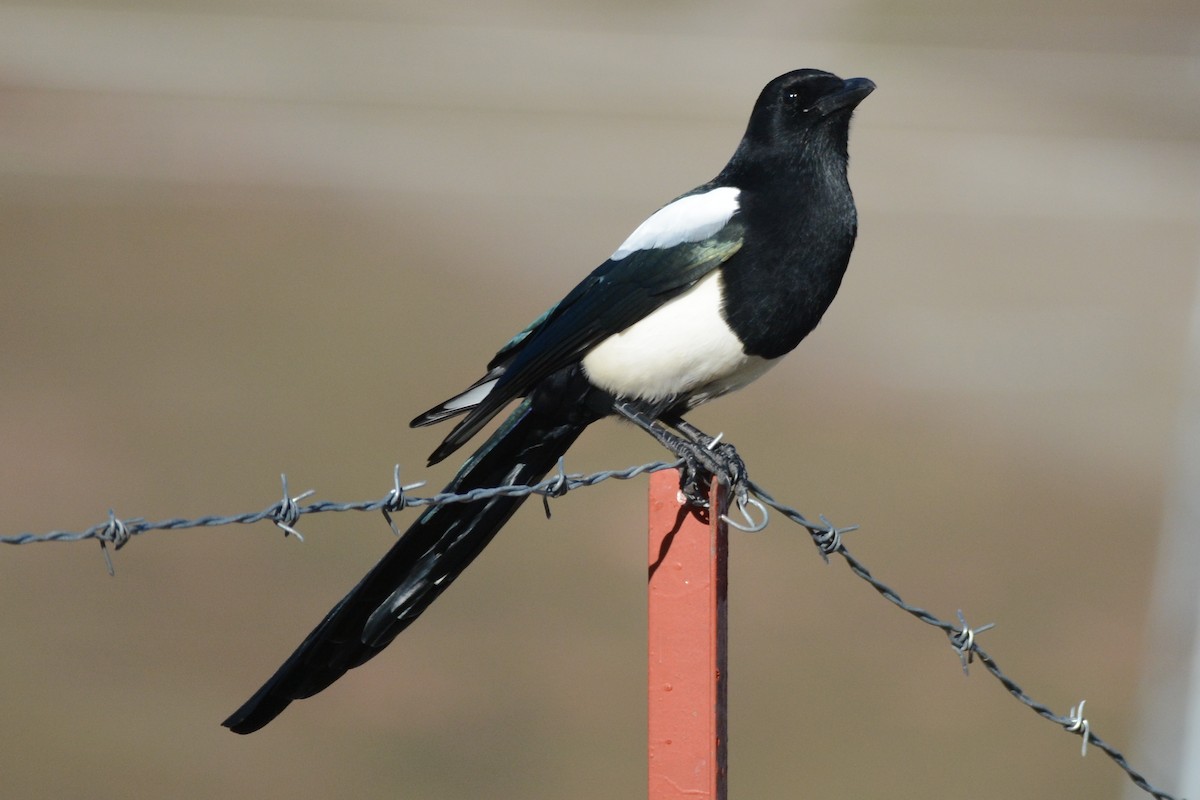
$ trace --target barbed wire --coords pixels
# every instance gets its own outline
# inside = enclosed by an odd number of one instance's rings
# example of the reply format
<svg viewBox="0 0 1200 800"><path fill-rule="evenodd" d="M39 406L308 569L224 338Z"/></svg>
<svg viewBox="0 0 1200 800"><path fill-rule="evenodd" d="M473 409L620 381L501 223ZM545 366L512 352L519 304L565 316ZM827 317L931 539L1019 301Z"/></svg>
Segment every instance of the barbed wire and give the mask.
<svg viewBox="0 0 1200 800"><path fill-rule="evenodd" d="M995 659L974 641L977 635L995 626L991 623L975 628L968 626L961 610L957 611L958 625L940 618L928 610L905 602L897 592L876 578L859 560L852 556L841 540L843 534L850 532L858 527L836 528L821 516L823 525L814 525L795 509L776 500L760 486L750 481L750 488L761 500L807 530L828 564L828 555L839 554L856 575L865 581L887 600L922 622L940 629L947 634L951 646L959 656L965 675L976 657L994 677L1018 700L1044 718L1058 725L1068 732L1078 734L1082 737L1081 755L1086 756L1089 744L1102 750L1124 771L1135 785L1158 800L1177 800L1173 796L1155 787L1139 772L1132 767L1120 751L1091 731L1090 724L1083 714L1084 701L1071 708L1067 715L1057 715L1047 706L1031 698L1017 682L1002 672Z"/></svg>
<svg viewBox="0 0 1200 800"><path fill-rule="evenodd" d="M175 518L150 523L142 518L119 519L110 508L107 521L78 532L57 531L0 536L0 544L24 544L99 540L109 574L115 574L107 545L119 551L133 537L151 531L189 529L271 521L286 534L304 540L296 527L302 516L333 512L381 512L396 535L400 535L391 515L407 508L478 502L498 497L542 496L549 514L548 499L612 479L628 480L641 475L682 466L683 460L653 462L618 470L605 470L587 474L567 474L560 459L557 474L533 485L505 485L476 489L461 493L441 493L418 497L407 493L423 486L424 482L401 485L399 464L394 468L392 489L380 499L357 502L318 501L304 506L299 503L313 494L313 489L291 497L286 475L281 475L282 499L261 511L224 516L209 515L191 519ZM1177 800L1174 796L1155 787L1131 765L1120 751L1094 733L1083 712L1085 700L1062 715L1028 695L1018 683L1003 672L992 656L977 645L976 636L994 627L994 623L971 628L961 610L957 611L957 624L903 600L896 591L878 579L844 546L843 536L858 529L858 525L837 527L822 515L815 524L794 508L777 500L753 480L746 480L746 489L736 504L747 524L743 525L725 516L725 522L744 531L759 531L767 526L767 505L807 530L825 563L831 555L841 556L855 575L865 581L884 598L918 620L945 632L967 675L976 658L1016 700L1069 733L1081 735L1081 755L1086 755L1089 744L1105 752L1128 776L1136 786L1158 800ZM763 518L755 522L746 510L756 506Z"/></svg>
<svg viewBox="0 0 1200 800"><path fill-rule="evenodd" d="M302 541L303 537L295 527L302 516L333 512L383 512L394 532L399 533L390 516L406 508L479 502L496 497L515 497L538 495L548 498L561 496L572 490L597 484L610 479L628 480L640 475L678 467L682 460L670 462L656 461L620 470L604 470L589 474L566 474L561 467L554 476L534 485L507 485L474 489L460 494L444 492L428 496L410 496L407 492L425 485L424 481L401 486L399 464L394 468L393 488L380 499L356 502L319 501L303 506L298 503L316 492L312 489L294 497L290 496L286 474L281 475L283 494L281 500L259 511L230 515L207 515L192 519L176 518L159 521L147 521L143 518L119 519L110 508L108 520L81 531L57 530L39 534L27 533L0 536L0 544L16 545L53 542L73 542L96 539L104 546L111 544L118 551L133 537L152 531L248 524L269 520L288 535L293 535Z"/></svg>

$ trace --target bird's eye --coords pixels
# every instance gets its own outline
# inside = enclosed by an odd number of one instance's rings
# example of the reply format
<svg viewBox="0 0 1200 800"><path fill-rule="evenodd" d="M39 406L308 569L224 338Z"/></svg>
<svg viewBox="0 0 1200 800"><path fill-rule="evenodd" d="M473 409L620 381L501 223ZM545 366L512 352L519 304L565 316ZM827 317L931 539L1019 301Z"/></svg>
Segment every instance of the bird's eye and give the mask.
<svg viewBox="0 0 1200 800"><path fill-rule="evenodd" d="M785 92L784 101L788 107L795 111L804 112L808 112L811 104L811 98L805 93L803 93L799 90L790 90Z"/></svg>

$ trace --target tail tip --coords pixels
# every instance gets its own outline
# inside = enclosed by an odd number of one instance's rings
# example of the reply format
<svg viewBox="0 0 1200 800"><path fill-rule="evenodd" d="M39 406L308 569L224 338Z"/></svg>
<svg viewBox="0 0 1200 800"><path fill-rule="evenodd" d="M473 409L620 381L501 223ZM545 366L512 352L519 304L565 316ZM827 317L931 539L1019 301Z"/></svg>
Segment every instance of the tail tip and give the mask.
<svg viewBox="0 0 1200 800"><path fill-rule="evenodd" d="M221 725L234 733L242 735L249 734L259 730L275 719L290 703L290 699L284 699L277 697L269 698L274 702L263 702L263 698L257 695L223 721Z"/></svg>

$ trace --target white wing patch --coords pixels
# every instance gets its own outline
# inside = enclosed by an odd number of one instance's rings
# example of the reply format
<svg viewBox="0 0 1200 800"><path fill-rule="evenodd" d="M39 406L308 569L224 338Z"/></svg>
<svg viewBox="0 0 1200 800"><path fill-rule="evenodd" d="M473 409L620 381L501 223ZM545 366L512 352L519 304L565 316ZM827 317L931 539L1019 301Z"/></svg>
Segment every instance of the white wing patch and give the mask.
<svg viewBox="0 0 1200 800"><path fill-rule="evenodd" d="M718 232L738 210L739 189L731 187L722 187L700 194L685 196L661 208L644 221L611 256L610 260L619 260L639 250L668 248L683 243L702 241Z"/></svg>

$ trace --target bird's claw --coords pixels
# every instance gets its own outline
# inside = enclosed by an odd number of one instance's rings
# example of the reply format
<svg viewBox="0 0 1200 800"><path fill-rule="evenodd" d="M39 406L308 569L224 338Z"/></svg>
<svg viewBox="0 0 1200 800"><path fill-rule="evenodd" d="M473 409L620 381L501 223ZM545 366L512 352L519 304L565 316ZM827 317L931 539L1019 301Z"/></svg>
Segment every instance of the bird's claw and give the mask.
<svg viewBox="0 0 1200 800"><path fill-rule="evenodd" d="M680 491L687 504L692 507L703 508L709 507L708 493L709 475L694 454L688 453L681 456L683 460L680 477Z"/></svg>

